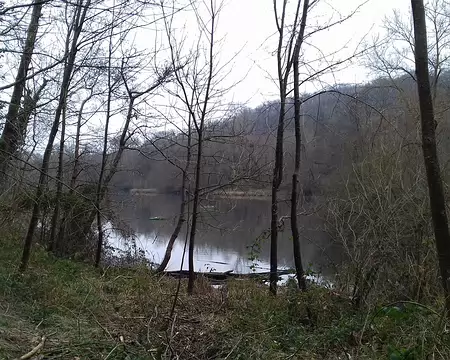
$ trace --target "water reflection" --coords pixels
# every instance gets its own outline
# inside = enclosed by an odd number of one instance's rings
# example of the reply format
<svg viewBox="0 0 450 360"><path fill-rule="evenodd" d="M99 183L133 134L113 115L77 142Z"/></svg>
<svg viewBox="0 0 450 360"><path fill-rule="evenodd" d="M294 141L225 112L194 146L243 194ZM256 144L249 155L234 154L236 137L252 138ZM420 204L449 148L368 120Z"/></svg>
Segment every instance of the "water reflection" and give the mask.
<svg viewBox="0 0 450 360"><path fill-rule="evenodd" d="M203 201L196 241L195 262L196 271L220 271L233 270L238 273L247 273L253 271L269 271L269 240L263 235L268 229L270 222L270 202L265 199L214 199ZM179 198L175 196L159 195L149 196L119 197L115 199L116 211L121 219L136 233L136 245L144 251L147 258L156 263L160 262L163 257L167 242L174 228L179 206ZM322 224L318 216L313 214L299 218L302 229L302 257L306 268L312 263L314 270L327 274L330 270L330 254L333 254L327 235L321 230ZM292 245L288 220L284 229L280 232L278 254L280 268L293 267ZM169 271L180 269L187 229L183 228L173 250L172 256L168 266ZM121 249L125 249L126 243L116 234L110 237L110 244ZM288 207L281 202L280 214L288 214ZM251 246L258 242L260 246L252 254ZM182 268L187 269L187 251ZM253 256L258 258L255 260L249 260Z"/></svg>

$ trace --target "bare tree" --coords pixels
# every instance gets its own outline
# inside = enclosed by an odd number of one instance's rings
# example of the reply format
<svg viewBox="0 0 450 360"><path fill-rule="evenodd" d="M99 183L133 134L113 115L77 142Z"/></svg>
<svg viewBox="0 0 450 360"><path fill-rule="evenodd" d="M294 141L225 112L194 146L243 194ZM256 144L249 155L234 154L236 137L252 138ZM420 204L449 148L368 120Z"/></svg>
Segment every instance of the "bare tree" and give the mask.
<svg viewBox="0 0 450 360"><path fill-rule="evenodd" d="M210 24L209 29L203 27L203 31L208 37L208 51L206 78L206 83L202 100L198 99L195 106L198 110L197 114L191 109L188 110L193 116L192 118L197 137L197 153L195 167L195 180L193 197L192 218L189 241L188 261L189 265L189 278L187 290L189 294L193 294L195 277L194 262L194 257L195 241L199 211L199 205L201 186L200 182L202 169L203 141L205 122L209 109L208 109L211 87L215 69L214 54L216 22L218 11L214 0L210 0L209 8L210 16Z"/></svg>
<svg viewBox="0 0 450 360"><path fill-rule="evenodd" d="M122 81L126 90L128 105L125 120L121 132L119 142L119 146L113 158L111 165L106 172L106 159L105 162L105 166L102 166L97 186L95 205L90 222L88 222L89 228L95 216L97 220L97 226L99 233L95 258L95 265L98 266L100 262L104 242L103 237L103 231L101 221L101 203L104 198L110 183L113 177L117 172L118 166L128 142L132 136L134 132L130 132L130 127L132 120L136 115L135 110L136 100L150 94L167 82L171 81L173 70L171 66L165 68L158 74L156 79L153 84L148 87L144 90L136 90L132 89L124 69L126 63L124 58L121 74ZM104 146L103 151L102 160L107 158L107 148ZM105 125L105 138L107 135L107 128ZM107 141L103 144L107 146Z"/></svg>
<svg viewBox="0 0 450 360"><path fill-rule="evenodd" d="M295 139L295 160L294 171L292 177L291 208L291 228L293 240L294 262L295 262L296 274L300 289L304 291L306 290L306 281L302 263L300 243L300 237L298 223L298 204L299 198L298 187L300 171L301 151L301 131L300 127L301 115L300 110L301 106L300 85L299 68L300 56L300 52L304 39L309 4L309 0L304 0L302 15L299 33L298 33L293 55L293 72L294 100L294 117Z"/></svg>
<svg viewBox="0 0 450 360"><path fill-rule="evenodd" d="M286 34L288 26L287 22L288 0L283 0L281 7L281 14L276 0L273 0L275 20L278 33L277 62L277 77L279 90L280 104L279 115L277 129L275 155L275 161L273 169L271 201L271 225L270 248L270 292L275 295L277 291L278 271L278 243L279 221L278 198L278 192L283 180L283 157L284 135L287 109L288 87L295 55L297 55L297 61L303 40L300 36L298 29L301 18L306 22L307 11L301 16L301 1L297 1L294 19L291 25L292 31L288 33L286 42ZM308 9L308 3L306 3L306 9ZM295 205L297 204L297 200L295 200Z"/></svg>
<svg viewBox="0 0 450 360"><path fill-rule="evenodd" d="M63 109L66 104L67 95L69 90L79 45L78 41L82 32L86 17L91 4L91 0L87 0L85 4L83 0L79 0L75 6L71 24L69 27L66 40L65 59L67 56L67 60L65 64L58 102L54 118L47 145L44 153L37 187L35 197L35 201L27 233L25 239L22 257L20 267L20 271L25 271L28 265L34 233L38 222L40 209L40 199L43 193L48 171L50 158L55 138L58 131L61 116Z"/></svg>
<svg viewBox="0 0 450 360"><path fill-rule="evenodd" d="M293 90L294 96L295 155L291 196L291 227L294 243L294 258L300 287L305 288L303 269L301 264L300 237L297 219L298 213L298 184L300 172L301 150L302 146L301 141L300 121L301 115L301 99L299 87L307 82L318 79L322 75L360 55L365 50L358 50L341 60L337 61L330 61L325 54L320 57L327 65L318 64L316 67L305 60L300 62L300 54L307 39L318 33L343 23L352 17L362 5L358 6L347 15L341 16L336 20L332 19L328 22L312 26L306 34L306 22L309 14L319 1L304 1L303 6L300 0L294 2L295 11L289 11L288 6L290 2L287 0L283 0L280 10L277 0L273 1L275 19L278 35L278 44L276 53L277 65L277 79L280 101L280 105L276 139L275 157L272 180L271 209L270 252L270 292L275 295L277 290L278 270L277 248L278 244L278 233L281 226L278 205L278 192L283 181L284 163L284 134L287 123L287 115L292 106L287 102ZM299 68L300 63L310 72L301 80ZM289 24L289 14L292 14L292 20ZM294 78L292 84L292 73L294 69Z"/></svg>
<svg viewBox="0 0 450 360"><path fill-rule="evenodd" d="M53 252L54 248L55 240L57 233L59 219L60 213L60 207L61 199L63 188L63 182L64 152L65 148L66 132L66 121L67 103L65 103L62 110L61 124L59 153L58 160L58 168L56 178L57 183L56 186L55 202L53 212L51 223L49 242L48 250Z"/></svg>

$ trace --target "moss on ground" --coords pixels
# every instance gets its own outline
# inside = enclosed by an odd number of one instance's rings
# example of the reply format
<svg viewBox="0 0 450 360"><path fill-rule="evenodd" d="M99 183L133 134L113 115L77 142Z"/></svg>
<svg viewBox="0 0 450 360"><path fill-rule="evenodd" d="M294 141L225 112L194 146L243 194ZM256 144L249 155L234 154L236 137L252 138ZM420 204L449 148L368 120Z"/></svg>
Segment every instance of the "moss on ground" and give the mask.
<svg viewBox="0 0 450 360"><path fill-rule="evenodd" d="M179 299L173 319L168 319L177 286L177 279L155 275L144 267L126 269L108 268L100 270L84 263L57 259L36 246L28 270L21 276L16 271L20 253L20 241L15 238L2 238L0 244L0 359L15 359L28 352L39 343L44 334L47 338L38 359L265 359L450 359L450 339L438 310L411 303L404 303L399 306L375 306L372 310L355 311L346 298L326 289L315 287L303 295L290 286L285 287L276 298L269 295L266 287L252 280L234 280L229 282L227 291L213 289L205 279L198 279L195 296L188 296L185 292L186 284L182 281Z"/></svg>

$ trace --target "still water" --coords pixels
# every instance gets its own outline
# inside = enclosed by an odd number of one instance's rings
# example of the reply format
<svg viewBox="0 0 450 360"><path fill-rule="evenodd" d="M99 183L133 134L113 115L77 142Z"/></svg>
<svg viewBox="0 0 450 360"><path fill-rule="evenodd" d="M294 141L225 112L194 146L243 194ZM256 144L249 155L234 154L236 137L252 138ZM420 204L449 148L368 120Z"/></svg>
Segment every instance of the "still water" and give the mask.
<svg viewBox="0 0 450 360"><path fill-rule="evenodd" d="M270 201L266 199L221 199L202 200L201 211L196 239L195 260L195 270L203 272L232 270L236 273L260 272L269 270L269 240L264 234L270 227ZM178 196L161 195L151 196L142 195L117 197L114 201L118 220L111 224L112 228L128 227L133 234L137 248L143 251L148 259L155 263L160 263L164 255L167 243L175 226L179 209L179 200ZM318 214L299 217L301 228L303 267L325 274L332 272L333 255L335 251L323 228L323 224ZM279 233L278 259L280 268L293 268L292 244L288 219L286 219L284 228ZM184 226L175 244L167 270L180 270L187 230ZM109 246L123 250L130 246L130 241L116 231L109 230ZM280 206L280 216L289 214L288 206L282 202ZM187 248L186 250L183 269L187 269Z"/></svg>

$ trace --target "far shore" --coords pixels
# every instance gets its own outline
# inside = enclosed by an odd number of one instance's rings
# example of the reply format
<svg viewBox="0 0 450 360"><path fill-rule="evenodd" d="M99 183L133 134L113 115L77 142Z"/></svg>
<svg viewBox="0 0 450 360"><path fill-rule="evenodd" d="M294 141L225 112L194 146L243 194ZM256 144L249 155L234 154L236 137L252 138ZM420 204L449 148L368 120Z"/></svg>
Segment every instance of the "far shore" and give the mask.
<svg viewBox="0 0 450 360"><path fill-rule="evenodd" d="M263 200L270 199L270 192L266 190L259 189L257 190L250 190L246 191L242 190L230 190L213 192L206 195L210 198L222 198L245 199L259 199ZM168 192L160 191L155 188L135 188L129 190L129 194L137 196L146 196L169 195L177 195L177 192Z"/></svg>

